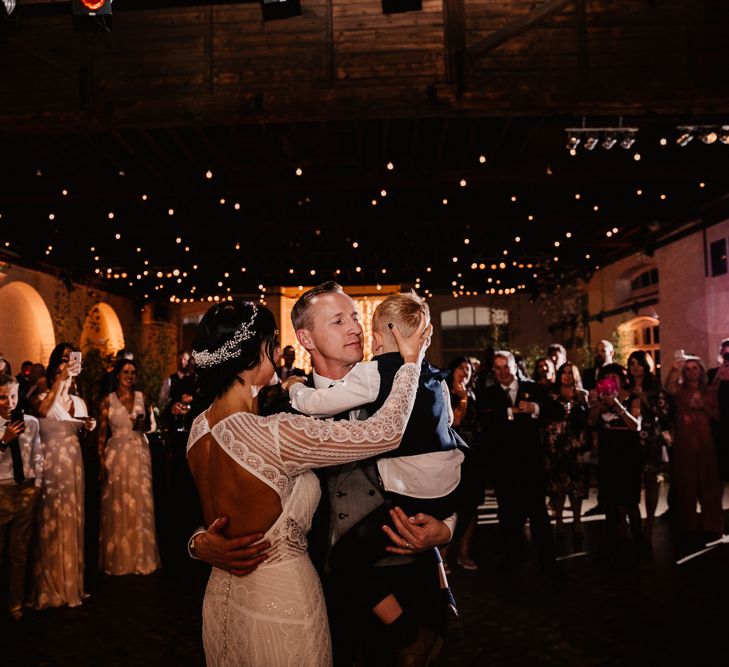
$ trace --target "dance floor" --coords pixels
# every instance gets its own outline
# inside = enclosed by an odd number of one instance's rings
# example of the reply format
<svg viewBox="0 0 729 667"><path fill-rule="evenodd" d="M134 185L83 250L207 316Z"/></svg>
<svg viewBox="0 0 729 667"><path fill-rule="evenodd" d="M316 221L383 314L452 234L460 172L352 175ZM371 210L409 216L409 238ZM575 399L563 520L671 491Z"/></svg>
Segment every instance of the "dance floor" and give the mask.
<svg viewBox="0 0 729 667"><path fill-rule="evenodd" d="M485 665L492 667L511 665L551 665L563 667L708 664L713 656L723 655L726 626L726 592L729 588L729 543L719 545L679 566L675 561L693 551L690 545L679 552L673 545L668 521L657 518L653 551L636 560L627 552L615 558L605 558L602 519L586 522L583 548L574 548L570 525L556 541L564 578L558 580L542 577L532 556L519 566L507 566L497 558L497 527L488 523L477 527L472 554L480 569L471 573L454 566L451 581L459 602L461 621L450 624L448 640L437 665ZM50 666L113 665L204 665L200 636L200 608L207 572L203 565L181 559L148 577L112 577L96 574L89 579L90 598L79 608L28 612L21 624L13 625L4 617L0 623L0 664Z"/></svg>

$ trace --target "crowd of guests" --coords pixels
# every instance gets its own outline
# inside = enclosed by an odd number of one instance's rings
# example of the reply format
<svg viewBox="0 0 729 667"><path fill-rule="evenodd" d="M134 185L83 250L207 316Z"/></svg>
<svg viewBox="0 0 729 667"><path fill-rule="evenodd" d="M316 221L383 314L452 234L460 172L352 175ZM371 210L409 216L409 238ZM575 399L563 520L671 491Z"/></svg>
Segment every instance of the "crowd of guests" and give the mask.
<svg viewBox="0 0 729 667"><path fill-rule="evenodd" d="M456 527L450 545L441 549L445 562L470 570L479 568L470 551L479 508L489 483L495 488L505 563L518 563L525 553L524 526L527 520L542 569L550 573L556 567L552 518L558 535L565 531L564 513L568 503L574 545L582 546L582 508L592 481L597 483L598 503L589 513L604 513L608 549L630 540L638 550L651 546L660 479L670 479L669 506L680 539L717 538L724 532L722 479L729 473L729 341L720 343L719 366L707 372L699 357L679 351L662 384L649 352L632 351L625 366L615 363L612 343L603 339L594 347L594 365L583 370L568 360L563 345L551 345L545 357L536 360L531 379L522 360L508 351L488 350L484 363L465 355L452 360L446 380L450 393L454 429L469 446L461 472ZM155 515L155 487L162 486L167 493L157 502L174 502L179 525L164 528L175 533L174 552L184 553L184 541L201 519L196 491L184 455L192 419L202 410L191 354L181 350L177 357L177 371L164 381L154 410L137 385L138 366L131 353L123 349L101 383L101 401L91 411L75 389L81 365L75 346L63 342L53 350L47 367L26 360L16 377L0 355L0 558L7 557L9 612L18 621L25 606L36 608L80 605L86 596L84 577L89 503L97 507L98 569L110 575L148 574L160 567L160 550ZM277 382L305 374L294 366L295 350L288 345L282 353ZM161 479L152 484L153 452L149 442L162 437L165 462Z"/></svg>
<svg viewBox="0 0 729 667"><path fill-rule="evenodd" d="M527 521L543 571L556 572L552 518L558 536L565 532L564 509L569 502L573 545L583 546L583 502L588 498L591 482L596 482L599 503L585 514L605 514L606 553L615 555L627 544L636 555L651 549L660 480L669 480L668 509L680 545L693 545L720 537L725 529L722 511L723 479L727 479L729 451L729 338L720 344L719 366L707 372L699 357L678 351L663 384L659 379L651 354L641 350L632 351L625 366L614 362L614 348L610 341L600 340L594 348L594 365L583 370L568 360L564 346L551 344L544 358L536 359L531 379L522 360L508 351L488 351L484 364L472 356L453 359L448 376L455 428L470 447L463 469L462 498L454 540L443 552L445 559L455 550L457 564L469 571L478 567L469 550L478 505L483 501L485 486L492 482L497 498L504 560L513 566L525 553L524 525Z"/></svg>
<svg viewBox="0 0 729 667"><path fill-rule="evenodd" d="M154 412L159 411L166 464L158 487L164 486L168 502L181 500L183 491L195 500L195 493L185 462L185 444L195 408L195 375L188 352L178 354L178 370L164 382L156 410L137 387L138 366L131 352L121 349L112 368L101 378L99 404L90 408L77 391L77 378L82 371L81 354L72 344L62 343L55 347L45 368L40 363L24 362L18 375L13 377L8 361L0 357L0 563L5 553L8 561L8 609L13 620L21 620L24 607L41 608L81 605L86 595L85 574L96 569L110 575L149 574L161 566L152 477L152 453L149 439L160 438ZM189 531L190 522L178 528L181 536ZM192 509L190 520L194 526L198 515ZM182 537L179 551L183 554L186 537Z"/></svg>

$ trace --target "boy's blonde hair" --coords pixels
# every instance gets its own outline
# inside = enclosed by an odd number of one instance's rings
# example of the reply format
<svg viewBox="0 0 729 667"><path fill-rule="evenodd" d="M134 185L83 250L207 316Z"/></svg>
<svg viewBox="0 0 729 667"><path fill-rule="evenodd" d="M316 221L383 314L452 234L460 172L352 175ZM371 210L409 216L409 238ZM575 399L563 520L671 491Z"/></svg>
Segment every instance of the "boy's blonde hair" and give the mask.
<svg viewBox="0 0 729 667"><path fill-rule="evenodd" d="M430 319L429 307L425 299L419 296L414 290L389 296L377 306L373 314L372 329L384 335L391 334L387 325L392 322L398 326L403 335L410 335L419 324L421 313L424 317L427 323Z"/></svg>

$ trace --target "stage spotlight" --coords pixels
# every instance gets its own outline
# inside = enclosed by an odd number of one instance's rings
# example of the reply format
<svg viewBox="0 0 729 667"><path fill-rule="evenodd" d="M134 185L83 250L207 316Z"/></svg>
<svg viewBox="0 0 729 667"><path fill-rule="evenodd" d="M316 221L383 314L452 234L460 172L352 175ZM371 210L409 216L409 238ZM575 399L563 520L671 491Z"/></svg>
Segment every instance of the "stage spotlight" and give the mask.
<svg viewBox="0 0 729 667"><path fill-rule="evenodd" d="M729 126L724 125L726 126L722 126L721 131L719 135L719 140L722 144L729 145Z"/></svg>
<svg viewBox="0 0 729 667"><path fill-rule="evenodd" d="M715 143L718 137L717 133L712 129L705 132L700 135L700 138L704 144L711 144Z"/></svg>
<svg viewBox="0 0 729 667"><path fill-rule="evenodd" d="M587 150L592 151L597 146L599 141L597 135L593 134L589 134L585 140L583 146Z"/></svg>
<svg viewBox="0 0 729 667"><path fill-rule="evenodd" d="M382 11L384 14L399 13L414 11L420 11L422 8L422 4L421 0L382 0Z"/></svg>
<svg viewBox="0 0 729 667"><path fill-rule="evenodd" d="M683 128L683 130L676 140L676 142L679 146L684 147L693 140L694 137L692 131L688 128Z"/></svg>
<svg viewBox="0 0 729 667"><path fill-rule="evenodd" d="M630 132L624 134L620 142L620 147L626 150L630 149L634 144L636 139L634 134Z"/></svg>
<svg viewBox="0 0 729 667"><path fill-rule="evenodd" d="M612 132L606 133L601 145L606 150L610 150L616 145L617 141L616 135Z"/></svg>
<svg viewBox="0 0 729 667"><path fill-rule="evenodd" d="M566 147L569 151L575 150L580 143L581 139L577 134L569 134L567 142Z"/></svg>
<svg viewBox="0 0 729 667"><path fill-rule="evenodd" d="M301 11L300 0L260 0L262 14L263 20L271 20L282 19L301 15Z"/></svg>
<svg viewBox="0 0 729 667"><path fill-rule="evenodd" d="M72 0L71 4L73 17L73 24L74 30L84 32L111 32L112 0Z"/></svg>

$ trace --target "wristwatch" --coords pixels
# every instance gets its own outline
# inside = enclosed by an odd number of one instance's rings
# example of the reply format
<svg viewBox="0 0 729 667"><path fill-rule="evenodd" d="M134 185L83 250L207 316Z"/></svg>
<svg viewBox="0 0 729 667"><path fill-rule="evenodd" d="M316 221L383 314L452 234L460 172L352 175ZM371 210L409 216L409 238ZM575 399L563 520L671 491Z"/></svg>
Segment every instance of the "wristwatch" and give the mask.
<svg viewBox="0 0 729 667"><path fill-rule="evenodd" d="M205 528L202 527L197 530L193 534L188 541L187 545L189 556L194 559L199 559L195 552L195 541L198 536L206 532Z"/></svg>
<svg viewBox="0 0 729 667"><path fill-rule="evenodd" d="M195 552L195 540L200 533L196 533L188 540L188 551L191 558L196 559L198 558Z"/></svg>

